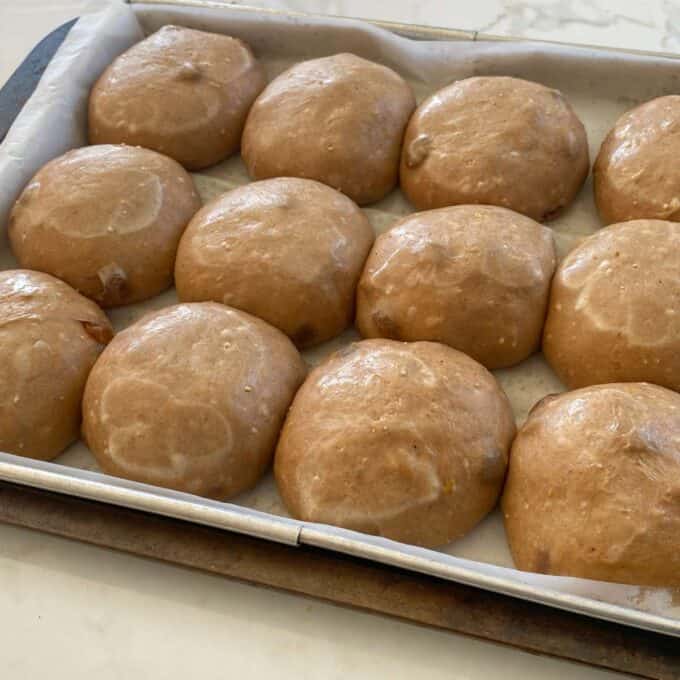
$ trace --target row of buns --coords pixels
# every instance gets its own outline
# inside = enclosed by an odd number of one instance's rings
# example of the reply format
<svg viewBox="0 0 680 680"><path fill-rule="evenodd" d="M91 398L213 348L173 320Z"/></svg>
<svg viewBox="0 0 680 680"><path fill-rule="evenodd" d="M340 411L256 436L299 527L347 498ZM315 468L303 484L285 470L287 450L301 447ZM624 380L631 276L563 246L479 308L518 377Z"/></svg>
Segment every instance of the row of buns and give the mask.
<svg viewBox="0 0 680 680"><path fill-rule="evenodd" d="M291 515L425 546L441 546L469 532L501 499L508 540L518 569L656 586L679 586L680 394L649 383L616 383L587 387L547 398L538 403L517 433L510 403L492 374L474 359L441 343L368 339L338 350L310 372L291 341L273 326L245 312L212 302L178 304L147 315L114 336L105 315L93 303L53 276L17 269L0 273L0 335L5 389L0 411L0 447L24 455L48 458L78 435L82 402L82 434L103 470L126 478L217 498L230 498L256 484L274 459L275 482Z"/></svg>
<svg viewBox="0 0 680 680"><path fill-rule="evenodd" d="M355 320L361 335L407 341L436 340L466 353L492 370L516 365L541 347L556 373L568 388L617 381L648 381L680 390L680 315L676 314L679 289L673 255L680 238L680 225L672 221L634 220L610 226L585 239L557 266L552 230L523 215L498 206L464 205L414 213L401 219L376 239L367 217L350 198L319 182L293 177L256 181L223 194L202 207L191 177L177 162L150 150L128 146L103 145L74 150L48 163L28 184L12 211L8 230L12 249L22 267L52 274L105 307L154 297L175 281L180 301L217 301L256 315L283 331L302 349L336 337Z"/></svg>
<svg viewBox="0 0 680 680"><path fill-rule="evenodd" d="M394 70L347 53L299 62L267 84L265 70L244 42L232 37L167 25L117 58L98 79L89 98L89 138L91 144L127 144L157 150L193 171L216 164L239 150L252 180L283 176L315 179L341 191L362 206L385 197L399 181L406 196L419 211L463 203L500 205L542 221L557 215L572 202L590 171L586 129L561 92L533 82L509 77L475 77L453 82L418 104L410 87ZM672 219L680 215L680 200L675 196L674 139L680 101L676 95L652 100L622 116L604 140L594 166L595 201L604 224L641 218Z"/></svg>
<svg viewBox="0 0 680 680"><path fill-rule="evenodd" d="M24 269L0 273L0 359L6 390L0 406L0 449L49 460L75 439L81 431L102 468L115 475L218 498L231 498L256 484L272 460L280 494L292 515L428 546L440 546L466 533L492 509L501 495L510 547L518 568L652 585L678 585L677 530L680 526L680 395L651 383L680 390L676 310L680 288L673 267L679 224L654 217L673 218L671 157L653 148L680 117L680 98L663 97L633 111L609 134L596 164L596 195L648 218L614 224L589 237L557 265L552 231L538 223L572 201L589 171L585 130L559 92L514 78L475 78L456 82L416 107L406 83L391 70L347 54L302 63L265 86L264 72L246 45L232 39L168 26L116 59L95 85L90 100L90 138L99 144L70 152L41 169L18 199L8 226L13 252ZM489 369L515 365L541 347L558 375L573 392L543 400L517 434L510 404ZM224 194L202 207L188 169L202 167L233 153L240 141L251 177L268 177ZM398 178L414 205L430 209L404 217L376 239L359 203L374 201L393 187ZM181 303L146 316L115 336L101 308L148 299L171 285L174 278ZM309 374L298 350L331 339L353 322L365 339L335 353Z"/></svg>

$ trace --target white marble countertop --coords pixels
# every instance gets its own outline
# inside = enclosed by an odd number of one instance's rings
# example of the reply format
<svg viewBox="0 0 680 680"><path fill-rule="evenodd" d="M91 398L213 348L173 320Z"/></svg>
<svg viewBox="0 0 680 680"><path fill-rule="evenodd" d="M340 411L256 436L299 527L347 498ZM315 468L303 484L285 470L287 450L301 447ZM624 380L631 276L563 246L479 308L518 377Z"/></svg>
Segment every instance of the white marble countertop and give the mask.
<svg viewBox="0 0 680 680"><path fill-rule="evenodd" d="M271 591L258 589L209 575L11 527L0 524L0 634L4 679L27 680L48 674L55 680L134 678L179 679L202 677L295 678L407 678L419 673L430 679L467 680L541 680L564 677L592 680L624 676L518 652L495 645ZM253 0L241 3L475 30L491 33L650 50L680 51L680 4L671 0L638 1L530 0L477 0L473 3L435 0ZM86 0L1 0L0 5L0 85L5 81L33 45L53 28L82 11Z"/></svg>

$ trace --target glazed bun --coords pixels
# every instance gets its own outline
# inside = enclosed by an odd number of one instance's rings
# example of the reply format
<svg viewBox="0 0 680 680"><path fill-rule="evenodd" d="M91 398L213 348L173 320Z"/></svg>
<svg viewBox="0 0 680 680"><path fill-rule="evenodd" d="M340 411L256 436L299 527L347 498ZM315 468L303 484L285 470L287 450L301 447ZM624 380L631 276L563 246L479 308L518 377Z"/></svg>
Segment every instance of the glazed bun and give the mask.
<svg viewBox="0 0 680 680"><path fill-rule="evenodd" d="M89 139L91 144L115 144L122 143L150 148L171 157L189 169L196 170L218 163L238 150L242 131L249 108L266 83L264 69L244 42L231 37L171 25L167 25L122 54L105 70L92 89L89 101Z"/></svg>
<svg viewBox="0 0 680 680"><path fill-rule="evenodd" d="M210 497L228 498L255 485L269 464L286 411L305 373L305 365L294 346L282 333L255 317L216 303L174 305L148 315L118 334L97 362L87 383L83 403L83 434L103 471L122 477Z"/></svg>
<svg viewBox="0 0 680 680"><path fill-rule="evenodd" d="M275 454L275 476L281 496L292 515L303 520L325 523L425 546L439 546L465 534L494 507L504 480L508 452L515 430L510 404L491 373L466 355L443 345L428 342L402 343L389 340L365 340L343 348L313 370L298 392L288 414Z"/></svg>
<svg viewBox="0 0 680 680"><path fill-rule="evenodd" d="M355 288L374 235L370 224L360 209L346 196L316 181L293 178L279 178L251 183L224 194L207 205L191 220L180 243L175 272L178 295L182 301L217 301L251 313L267 321L287 334L299 347L308 347L336 336L353 322Z"/></svg>
<svg viewBox="0 0 680 680"><path fill-rule="evenodd" d="M644 218L680 221L680 215L680 169L677 162L680 151L680 96L672 95L654 99L639 106L621 116L603 142L593 169L595 200L602 221L606 224Z"/></svg>
<svg viewBox="0 0 680 680"><path fill-rule="evenodd" d="M587 238L560 263L553 281L543 340L543 351L548 362L565 385L571 388L603 383L647 381L680 391L680 280L677 275L680 249L680 223L655 220L636 220L607 227Z"/></svg>
<svg viewBox="0 0 680 680"><path fill-rule="evenodd" d="M128 304L153 297L171 285L177 247L183 230L201 203L190 175L172 159L150 150L120 145L103 145L77 149L49 162L34 176L18 199L10 215L9 236L14 255L23 267L44 271L64 280L83 294L105 307Z"/></svg>
<svg viewBox="0 0 680 680"><path fill-rule="evenodd" d="M91 301L83 297L65 283L47 274L25 270L5 270L0 273L0 425L0 451L50 461L79 437L81 418L81 401L87 377L96 359L114 333L105 314Z"/></svg>
<svg viewBox="0 0 680 680"><path fill-rule="evenodd" d="M551 230L518 213L494 206L457 206L408 215L378 237L367 261L359 284L357 300L357 325L363 337L383 337L407 341L428 340L441 342L464 352L490 369L511 366L526 358L539 347L551 280L555 265L555 251Z"/></svg>
<svg viewBox="0 0 680 680"><path fill-rule="evenodd" d="M408 119L415 106L414 96L409 86L397 73L386 67L350 54L337 55L298 63L273 80L256 100L249 114L242 139L242 156L252 179L288 176L315 179L344 193L359 204L372 203L382 198L393 189L397 182L400 149L403 135Z"/></svg>
<svg viewBox="0 0 680 680"><path fill-rule="evenodd" d="M514 440L502 503L508 540L515 563L520 570L649 586L680 586L680 395L661 387L640 383L621 383L589 387L544 399L534 409Z"/></svg>
<svg viewBox="0 0 680 680"><path fill-rule="evenodd" d="M583 125L561 93L534 82L508 77L476 77L458 81L433 94L420 105L410 120L404 139L400 174L402 189L413 204L420 210L460 204L488 204L506 207L539 221L548 219L570 204L586 179L589 169L587 137Z"/></svg>

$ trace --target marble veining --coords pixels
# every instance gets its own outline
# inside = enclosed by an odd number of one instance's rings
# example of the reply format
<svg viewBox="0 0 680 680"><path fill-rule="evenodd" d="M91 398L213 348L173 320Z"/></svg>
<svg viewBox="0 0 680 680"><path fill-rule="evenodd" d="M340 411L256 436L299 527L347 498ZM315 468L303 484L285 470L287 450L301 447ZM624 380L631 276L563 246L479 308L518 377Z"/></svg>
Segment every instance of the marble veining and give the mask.
<svg viewBox="0 0 680 680"><path fill-rule="evenodd" d="M676 0L570 0L478 0L474 3L457 0L446 2L438 0L238 0L230 4L248 4L271 8L315 12L325 14L387 20L476 31L494 34L645 50L680 51L680 2Z"/></svg>

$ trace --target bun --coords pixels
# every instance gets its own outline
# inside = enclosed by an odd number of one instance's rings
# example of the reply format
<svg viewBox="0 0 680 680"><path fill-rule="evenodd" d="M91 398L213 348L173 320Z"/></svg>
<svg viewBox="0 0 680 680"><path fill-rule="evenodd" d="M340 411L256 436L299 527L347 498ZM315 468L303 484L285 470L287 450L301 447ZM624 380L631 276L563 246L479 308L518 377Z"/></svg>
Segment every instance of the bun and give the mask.
<svg viewBox="0 0 680 680"><path fill-rule="evenodd" d="M113 331L105 314L92 302L79 294L65 283L47 274L25 270L5 270L0 273L0 374L3 380L0 395L0 451L50 461L80 436L81 401L87 377L98 355L113 336Z"/></svg>
<svg viewBox="0 0 680 680"><path fill-rule="evenodd" d="M424 546L440 546L465 534L494 507L504 480L508 452L515 430L509 402L491 374L474 360L446 346L430 342L402 343L389 340L364 340L340 350L312 371L298 392L288 414L275 454L275 476L281 496L292 515L302 520L325 523Z"/></svg>
<svg viewBox="0 0 680 680"><path fill-rule="evenodd" d="M176 305L148 315L118 334L94 367L86 386L83 404L83 434L103 470L117 476L215 498L229 498L255 485L270 462L285 412L305 372L305 365L294 347L283 334L259 319L216 303Z"/></svg>
<svg viewBox="0 0 680 680"><path fill-rule="evenodd" d="M587 177L589 166L587 138L583 125L560 92L530 81L506 77L476 77L458 81L433 94L421 104L411 118L405 134L400 173L402 189L413 204L420 210L462 204L487 204L505 207L540 221L551 218L573 200Z"/></svg>
<svg viewBox="0 0 680 680"><path fill-rule="evenodd" d="M264 69L244 42L231 37L171 25L167 25L123 53L102 74L91 91L89 102L89 139L91 144L125 144L142 146L166 154L192 171L219 163L238 150L242 131L249 108L266 83Z"/></svg>
<svg viewBox="0 0 680 680"><path fill-rule="evenodd" d="M378 201L393 189L397 182L400 149L403 135L408 119L415 106L414 95L405 81L391 69L350 54L338 54L296 64L271 82L256 100L248 116L242 140L242 155L250 176L254 179L287 176L315 179L344 193L360 205Z"/></svg>

